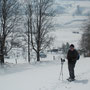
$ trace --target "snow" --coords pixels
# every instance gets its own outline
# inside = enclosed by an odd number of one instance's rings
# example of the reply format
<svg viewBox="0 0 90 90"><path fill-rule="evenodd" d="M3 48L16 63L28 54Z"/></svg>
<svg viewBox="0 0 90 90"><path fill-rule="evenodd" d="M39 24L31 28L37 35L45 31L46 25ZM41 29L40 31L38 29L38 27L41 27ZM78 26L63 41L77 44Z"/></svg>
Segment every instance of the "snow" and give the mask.
<svg viewBox="0 0 90 90"><path fill-rule="evenodd" d="M8 63L4 64L6 65L0 66L0 90L89 90L90 88L90 66L90 58L87 58L81 57L79 61L77 62L75 70L76 74L76 81L70 83L66 80L69 76L68 74L67 59L65 63L64 62L63 73L63 81L59 79L60 72L61 66L60 58L63 56L61 54L47 53L47 55L48 55L46 59L41 58L41 62L34 62L30 64L29 64L22 58L20 58L17 60L18 64L15 64L15 58L6 59L5 61ZM55 30L57 31L51 33L54 35L56 35L56 38L54 46L58 47L59 46L66 42L73 43L75 44L76 48L78 47L78 43L81 37L81 31L80 34L75 34L71 33L74 31L78 31L78 28L68 28L70 30L66 30L67 28L64 28L60 30ZM55 60L53 60L53 56L55 56Z"/></svg>
<svg viewBox="0 0 90 90"><path fill-rule="evenodd" d="M65 79L68 78L68 73L67 60L64 64L63 69L63 82L61 78L59 81L59 77L61 65L60 60L55 59L57 60L42 61L38 63L34 64L35 63L31 64L26 64L28 63L20 64L8 64L8 63L3 66L0 66L0 90L61 90L59 89L64 90L89 90L90 88L90 66L89 68L90 64L90 58L86 58L80 57L82 58L78 61L77 62L75 70L76 76L76 81L72 82L69 82Z"/></svg>
<svg viewBox="0 0 90 90"><path fill-rule="evenodd" d="M79 61L78 60L75 68L76 80L73 82L68 82L66 79L69 77L68 72L67 59L63 66L63 82L61 76L59 81L59 77L61 68L61 63L60 58L64 58L61 54L57 53L47 53L47 58L43 59L43 57L40 62L33 62L30 64L27 63L27 60L24 60L22 56L20 55L20 57L14 56L10 57L10 59L6 59L5 62L6 62L5 65L0 65L0 90L90 90L90 58L84 58L82 55L81 57ZM82 31L81 28L83 24L87 19L87 17L85 16L72 16L72 14L75 10L75 8L73 5L72 9L68 9L68 14L61 15L57 15L54 19L55 22L54 22L57 26L55 31L51 32L51 35L56 37L54 42L52 46L52 48L54 47L56 48L61 47L64 42L64 44L68 42L71 44L72 43L75 45L76 49L79 48L80 40L82 35ZM79 5L83 7L90 7L90 1L70 1L68 2L67 0L65 1L62 0L62 3L57 0L58 5L59 3L67 6L66 4L76 5L75 6ZM72 32L79 32L79 34L76 34ZM18 50L14 53L19 53L21 52L16 52L21 50ZM55 57L55 60L53 60L53 57ZM16 58L17 60L17 65L16 62Z"/></svg>

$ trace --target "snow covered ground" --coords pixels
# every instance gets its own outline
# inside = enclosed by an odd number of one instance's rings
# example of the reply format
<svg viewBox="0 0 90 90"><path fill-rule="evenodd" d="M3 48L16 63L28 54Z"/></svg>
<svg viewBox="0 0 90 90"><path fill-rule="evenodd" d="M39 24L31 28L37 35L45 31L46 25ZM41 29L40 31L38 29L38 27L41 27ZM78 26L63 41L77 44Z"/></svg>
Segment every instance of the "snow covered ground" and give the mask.
<svg viewBox="0 0 90 90"><path fill-rule="evenodd" d="M55 40L53 45L50 47L56 47L57 48L62 46L62 44L64 44L68 42L70 44L72 44L73 43L77 49L79 47L80 41L82 34L82 30L81 32L80 28L72 28L68 27L70 28L62 28L58 29L51 33L54 37L55 35ZM76 33L72 33L75 32L80 32L78 34Z"/></svg>
<svg viewBox="0 0 90 90"><path fill-rule="evenodd" d="M68 75L67 60L64 64L63 69L63 82L61 78L59 81L59 78L61 66L60 60L55 59L57 60L54 61L52 60L44 61L42 60L41 62L34 64L35 63L31 64L26 64L28 63L20 64L7 64L3 66L0 66L0 90L90 90L90 65L89 61L90 63L90 58L86 58L80 57L82 58L78 61L77 62L75 70L76 76L76 81L72 82L69 82L66 80L69 76Z"/></svg>
<svg viewBox="0 0 90 90"><path fill-rule="evenodd" d="M67 59L65 63L64 62L63 71L63 82L60 78L60 81L59 78L61 67L60 57L61 59L62 55L58 54L52 54L48 53L46 59L41 59L41 62L34 62L30 64L26 63L28 62L22 58L23 57L18 58L17 64L15 64L16 62L14 57L9 58L11 59L6 59L5 62L7 62L6 64L2 66L0 64L0 90L90 90L90 58L84 58L82 55L81 57L79 61L78 60L76 66L75 70L76 76L76 80L73 82L68 82L66 79L69 77L68 72ZM71 10L70 8L70 13L65 15L59 15L54 18L55 24L57 25L56 30L51 33L52 35L56 37L54 44L51 46L57 48L57 47L61 47L64 42L64 44L67 42L75 44L75 47L78 48L79 46L80 41L82 33L81 26L82 28L83 22L85 22L87 19L87 17L83 16L72 16L73 9ZM77 4L82 5L89 6L89 3L90 3L88 0L87 2L82 2L78 1L80 2L76 2L76 6ZM74 32L79 32L78 34L72 33ZM53 60L53 57L54 55L56 60ZM65 3L66 5L66 2ZM71 3L72 5L72 2Z"/></svg>

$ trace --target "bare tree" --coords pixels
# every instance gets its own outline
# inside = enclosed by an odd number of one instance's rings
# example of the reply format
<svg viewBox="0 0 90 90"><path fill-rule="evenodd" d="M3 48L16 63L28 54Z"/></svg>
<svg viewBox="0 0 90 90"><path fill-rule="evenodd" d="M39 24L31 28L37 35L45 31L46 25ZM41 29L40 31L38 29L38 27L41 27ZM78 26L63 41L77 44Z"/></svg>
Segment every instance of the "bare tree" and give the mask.
<svg viewBox="0 0 90 90"><path fill-rule="evenodd" d="M31 56L30 58L31 50L31 33L32 29L31 31L32 27L32 3L29 1L28 0L26 5L24 4L26 6L25 9L25 15L26 15L25 19L26 21L24 26L25 26L24 38L24 42L25 40L28 46L27 48L28 52L28 62L30 63Z"/></svg>
<svg viewBox="0 0 90 90"><path fill-rule="evenodd" d="M81 48L84 53L85 56L90 56L90 16L87 22L83 28L84 30L82 36L81 43L80 44Z"/></svg>
<svg viewBox="0 0 90 90"><path fill-rule="evenodd" d="M29 5L28 3L29 8L28 10L28 14L29 18L28 16L29 23L30 31L31 45L33 49L36 53L37 59L37 61L40 61L40 52L44 50L49 46L50 46L51 42L53 41L53 37L51 37L49 33L51 32L53 26L52 24L53 12L54 14L52 6L53 4L53 0L28 0Z"/></svg>
<svg viewBox="0 0 90 90"><path fill-rule="evenodd" d="M17 32L15 31L17 28L18 23L20 19L19 17L20 17L19 11L21 11L19 9L20 5L18 1L16 0L0 0L0 15L1 13L0 18L0 35L1 47L0 52L1 58L1 62L4 63L4 57L5 53L6 53L11 50L12 46L10 45L11 43L9 42L13 42L13 41L15 37L14 38L15 34L13 34ZM7 47L8 45L7 51L5 51L5 47ZM12 38L9 37L12 36Z"/></svg>

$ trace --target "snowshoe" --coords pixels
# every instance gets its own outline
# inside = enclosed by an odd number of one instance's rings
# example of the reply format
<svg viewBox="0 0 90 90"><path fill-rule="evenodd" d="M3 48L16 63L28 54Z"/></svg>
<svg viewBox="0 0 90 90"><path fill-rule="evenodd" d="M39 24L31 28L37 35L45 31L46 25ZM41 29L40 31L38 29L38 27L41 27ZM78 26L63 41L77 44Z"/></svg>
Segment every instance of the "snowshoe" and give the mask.
<svg viewBox="0 0 90 90"><path fill-rule="evenodd" d="M75 81L75 79L70 78L66 79L70 82Z"/></svg>

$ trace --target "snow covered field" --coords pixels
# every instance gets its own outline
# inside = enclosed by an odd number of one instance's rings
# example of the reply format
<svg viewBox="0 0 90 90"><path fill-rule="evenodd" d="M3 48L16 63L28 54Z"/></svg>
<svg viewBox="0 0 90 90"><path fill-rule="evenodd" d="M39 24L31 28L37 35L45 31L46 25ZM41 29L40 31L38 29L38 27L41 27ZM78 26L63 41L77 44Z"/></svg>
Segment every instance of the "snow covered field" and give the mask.
<svg viewBox="0 0 90 90"><path fill-rule="evenodd" d="M72 44L73 43L77 49L79 46L82 33L83 32L79 29L81 28L72 28L68 27L70 28L64 28L58 29L55 31L51 33L54 37L55 35L55 40L53 45L52 46L52 47L56 47L57 48L62 46L62 44L64 44L68 42L70 44ZM80 32L78 34L76 33L72 33L75 32ZM56 43L57 43L57 44L56 45Z"/></svg>
<svg viewBox="0 0 90 90"><path fill-rule="evenodd" d="M59 80L60 69L61 67L60 60L59 60L51 61L53 60L46 61L42 61L39 63L28 65L30 64L16 64L18 65L12 64L7 64L2 67L1 65L0 68L0 90L90 90L90 65L89 61L90 63L90 58L86 58L80 57L82 58L78 61L77 62L75 70L76 76L76 81L72 82L69 82L66 80L68 77L67 60L64 64L63 71L64 76L63 74L63 81L61 80Z"/></svg>

